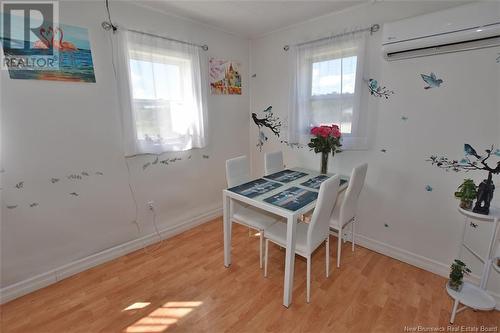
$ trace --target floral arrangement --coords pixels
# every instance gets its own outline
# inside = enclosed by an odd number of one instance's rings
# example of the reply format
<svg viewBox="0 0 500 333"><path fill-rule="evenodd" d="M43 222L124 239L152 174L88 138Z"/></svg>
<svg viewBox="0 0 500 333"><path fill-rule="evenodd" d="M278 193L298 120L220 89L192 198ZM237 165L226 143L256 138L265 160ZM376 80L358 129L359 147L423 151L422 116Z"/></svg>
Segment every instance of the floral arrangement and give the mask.
<svg viewBox="0 0 500 333"><path fill-rule="evenodd" d="M310 132L313 136L310 141L308 147L316 153L322 153L321 169L321 173L326 174L327 172L328 155L331 153L333 157L334 154L343 151L339 148L342 146L341 141L342 134L338 125L332 124L334 125L328 126L325 125L321 126L313 127Z"/></svg>

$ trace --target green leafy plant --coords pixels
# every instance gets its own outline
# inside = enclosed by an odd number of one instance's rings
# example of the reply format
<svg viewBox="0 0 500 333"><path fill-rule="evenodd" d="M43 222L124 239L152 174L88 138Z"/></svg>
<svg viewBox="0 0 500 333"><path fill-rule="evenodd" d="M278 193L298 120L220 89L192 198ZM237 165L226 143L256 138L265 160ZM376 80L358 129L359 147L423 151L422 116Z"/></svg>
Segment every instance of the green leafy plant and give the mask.
<svg viewBox="0 0 500 333"><path fill-rule="evenodd" d="M468 178L463 180L465 181L458 187L456 192L454 194L455 197L461 200L460 207L464 209L471 209L472 207L473 200L476 198L477 194L477 187L473 180Z"/></svg>
<svg viewBox="0 0 500 333"><path fill-rule="evenodd" d="M470 272L471 274L471 270L467 267L465 263L458 259L455 259L450 268L451 268L449 276L450 280L449 281L449 285L453 290L460 291L463 283L463 279L465 275L469 275Z"/></svg>

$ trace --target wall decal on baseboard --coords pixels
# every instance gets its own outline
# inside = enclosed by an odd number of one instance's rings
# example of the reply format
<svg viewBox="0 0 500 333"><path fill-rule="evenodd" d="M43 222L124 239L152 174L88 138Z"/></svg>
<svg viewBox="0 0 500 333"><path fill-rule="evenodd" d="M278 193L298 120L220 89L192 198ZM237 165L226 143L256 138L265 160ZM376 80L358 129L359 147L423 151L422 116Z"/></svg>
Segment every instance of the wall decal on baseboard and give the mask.
<svg viewBox="0 0 500 333"><path fill-rule="evenodd" d="M433 88L438 88L443 82L443 80L442 79L438 79L435 73L431 72L430 75L420 74L423 81L428 85L423 88L427 90Z"/></svg>
<svg viewBox="0 0 500 333"><path fill-rule="evenodd" d="M388 89L384 86L380 86L377 80L373 79L370 78L367 82L366 80L371 95L382 98L388 99L390 95L394 95L394 91Z"/></svg>
<svg viewBox="0 0 500 333"><path fill-rule="evenodd" d="M427 192L432 192L433 190L432 186L428 185L427 186L426 184L425 189Z"/></svg>
<svg viewBox="0 0 500 333"><path fill-rule="evenodd" d="M105 174L103 172L99 171L92 172L88 171L82 171L79 173L73 173L65 177L70 181L79 180L83 180L83 177L87 178L93 175L102 176ZM51 184L55 184L63 181L63 179L56 177L51 177L49 180ZM40 202L31 202L26 205L26 207L33 208L40 206ZM15 184L14 188L19 189L24 189L24 181L21 181ZM17 204L13 204L5 206L9 209L14 209L20 206ZM70 193L70 195L76 197L80 195L76 192ZM24 203L23 205L22 207L24 207Z"/></svg>
<svg viewBox="0 0 500 333"><path fill-rule="evenodd" d="M82 176L79 174L71 174L67 176L67 179L72 180L82 180Z"/></svg>

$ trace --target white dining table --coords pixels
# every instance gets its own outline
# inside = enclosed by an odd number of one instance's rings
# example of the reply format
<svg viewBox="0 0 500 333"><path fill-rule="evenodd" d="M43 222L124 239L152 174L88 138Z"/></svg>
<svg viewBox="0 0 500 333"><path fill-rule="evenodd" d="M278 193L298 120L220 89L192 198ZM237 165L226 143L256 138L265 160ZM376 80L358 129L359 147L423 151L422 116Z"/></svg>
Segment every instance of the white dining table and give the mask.
<svg viewBox="0 0 500 333"><path fill-rule="evenodd" d="M296 210L290 210L264 201L263 200L293 187L298 187L309 191L318 192L318 191L300 184L321 174L316 171L300 168L290 168L290 170L306 173L307 175L290 182L282 182L270 179L263 179L274 181L281 184L278 188L251 198L237 193L229 189L223 189L223 219L224 241L224 267L229 268L231 264L231 244L232 240L231 229L232 231L231 222L232 220L231 201L234 200L253 206L286 219L287 223L285 266L283 304L287 308L291 305L292 297L294 270L296 225L300 216L314 209L317 200L315 200ZM341 179L346 180L339 188L339 193L345 190L348 184L348 177L341 176ZM335 174L328 174L329 177Z"/></svg>

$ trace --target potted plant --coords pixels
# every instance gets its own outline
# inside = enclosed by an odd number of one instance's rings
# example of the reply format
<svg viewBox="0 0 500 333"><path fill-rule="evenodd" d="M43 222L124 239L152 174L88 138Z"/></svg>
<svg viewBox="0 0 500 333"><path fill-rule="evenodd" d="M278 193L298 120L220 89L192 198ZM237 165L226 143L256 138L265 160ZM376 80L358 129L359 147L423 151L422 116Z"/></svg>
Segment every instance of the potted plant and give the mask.
<svg viewBox="0 0 500 333"><path fill-rule="evenodd" d="M341 133L338 125L333 125L329 126L323 126L313 127L311 130L312 137L308 146L312 150L316 153L322 153L321 162L321 173L326 175L328 166L328 157L331 152L332 156L336 153L341 152Z"/></svg>
<svg viewBox="0 0 500 333"><path fill-rule="evenodd" d="M468 275L471 271L466 265L465 263L458 259L455 259L451 266L450 274L449 277L450 279L448 283L450 288L456 291L461 291L463 284L463 279L464 275Z"/></svg>
<svg viewBox="0 0 500 333"><path fill-rule="evenodd" d="M457 189L457 190L454 194L455 197L461 200L460 203L460 207L464 209L470 210L472 208L473 202L477 195L477 187L472 179L467 178Z"/></svg>

